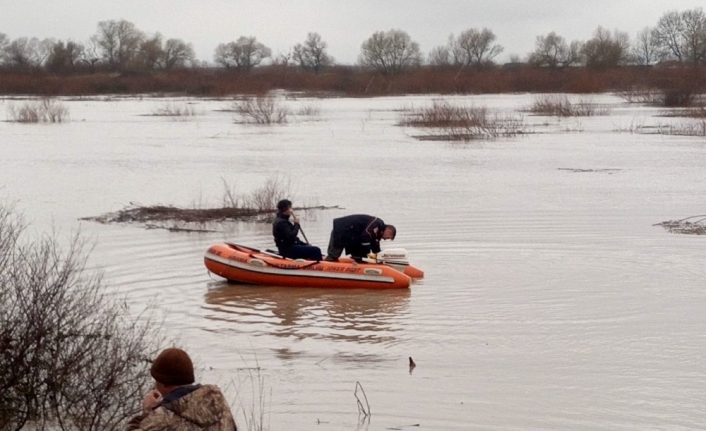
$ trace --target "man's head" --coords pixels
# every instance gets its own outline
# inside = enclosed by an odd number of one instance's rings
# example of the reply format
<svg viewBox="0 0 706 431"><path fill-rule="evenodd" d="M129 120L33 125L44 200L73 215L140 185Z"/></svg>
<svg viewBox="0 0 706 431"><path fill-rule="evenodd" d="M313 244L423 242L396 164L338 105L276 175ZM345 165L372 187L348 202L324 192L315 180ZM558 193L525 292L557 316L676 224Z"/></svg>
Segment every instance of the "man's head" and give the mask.
<svg viewBox="0 0 706 431"><path fill-rule="evenodd" d="M285 213L289 209L292 207L292 203L290 200L286 199L281 199L277 204L277 209L279 213Z"/></svg>
<svg viewBox="0 0 706 431"><path fill-rule="evenodd" d="M383 230L382 239L385 240L394 240L396 235L396 228L392 225L386 225L384 232Z"/></svg>
<svg viewBox="0 0 706 431"><path fill-rule="evenodd" d="M188 354L184 351L178 348L167 348L161 352L153 362L150 372L153 378L159 383L166 386L177 386L188 385L194 383L194 373L193 364Z"/></svg>

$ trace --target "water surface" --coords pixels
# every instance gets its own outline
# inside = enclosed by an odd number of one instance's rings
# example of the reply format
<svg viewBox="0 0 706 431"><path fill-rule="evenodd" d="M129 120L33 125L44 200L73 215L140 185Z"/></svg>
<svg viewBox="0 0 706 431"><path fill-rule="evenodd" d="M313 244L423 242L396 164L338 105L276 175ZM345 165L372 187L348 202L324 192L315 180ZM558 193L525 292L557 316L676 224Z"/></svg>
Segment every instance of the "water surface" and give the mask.
<svg viewBox="0 0 706 431"><path fill-rule="evenodd" d="M103 270L111 292L126 296L135 313L147 306L165 321L166 335L176 338L195 356L200 380L225 387L241 422L263 391L267 398L266 424L272 429L383 430L390 429L479 430L589 430L702 429L706 418L703 396L706 383L705 245L703 237L670 234L652 224L705 213L706 141L702 138L620 133L632 124L657 125L682 119L659 117L660 109L630 105L609 94L592 98L613 108L610 116L563 119L522 115L532 134L488 142L457 143L418 141L418 129L397 126L402 108L429 103L433 96L362 99L283 99L293 109L316 103L321 114L314 117L293 116L290 124L270 127L236 124L227 100L189 100L200 115L181 121L149 115L162 105L188 101L141 98L63 101L70 111L71 123L56 125L0 124L0 194L16 203L38 232L56 228L67 234L78 228L95 242L90 268ZM325 248L334 216L368 212L398 226L397 240L382 247L406 247L413 263L426 271L426 278L405 291L307 290L229 285L207 273L201 259L209 245L226 240L264 248L273 247L269 224L232 223L213 233L172 233L164 230L81 222L77 219L117 210L131 204L208 206L220 204L224 181L245 194L277 175L291 179L294 204L339 205L340 209L304 213L303 227L309 240ZM445 99L515 113L532 103L532 95L456 96ZM361 421L354 393L357 381L363 386L373 415ZM410 373L407 358L412 357L418 366ZM19 101L1 100L0 109ZM253 376L264 377L264 389Z"/></svg>

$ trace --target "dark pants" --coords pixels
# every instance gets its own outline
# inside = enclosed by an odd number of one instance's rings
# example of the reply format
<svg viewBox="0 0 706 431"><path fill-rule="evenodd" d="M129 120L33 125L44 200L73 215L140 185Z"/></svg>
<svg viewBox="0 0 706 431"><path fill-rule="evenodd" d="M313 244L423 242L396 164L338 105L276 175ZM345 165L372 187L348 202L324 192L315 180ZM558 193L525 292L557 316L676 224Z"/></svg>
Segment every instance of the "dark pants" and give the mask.
<svg viewBox="0 0 706 431"><path fill-rule="evenodd" d="M315 246L307 245L295 245L290 247L285 250L279 250L281 255L288 258L295 259L303 259L317 261L322 261L322 254L320 248Z"/></svg>
<svg viewBox="0 0 706 431"><path fill-rule="evenodd" d="M346 243L342 241L332 232L327 252L326 260L331 261L338 261L344 250L354 258L358 259L367 256L370 250L369 248L360 244L350 243Z"/></svg>

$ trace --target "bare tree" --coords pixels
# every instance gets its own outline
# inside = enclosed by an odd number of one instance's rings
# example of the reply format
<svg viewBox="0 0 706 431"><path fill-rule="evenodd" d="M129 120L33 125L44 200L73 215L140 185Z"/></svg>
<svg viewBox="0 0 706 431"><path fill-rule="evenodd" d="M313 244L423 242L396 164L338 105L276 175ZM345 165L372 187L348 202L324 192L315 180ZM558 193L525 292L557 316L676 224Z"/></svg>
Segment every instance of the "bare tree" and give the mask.
<svg viewBox="0 0 706 431"><path fill-rule="evenodd" d="M0 64L3 64L4 60L4 53L5 47L9 44L9 40L6 34L2 33L0 33Z"/></svg>
<svg viewBox="0 0 706 431"><path fill-rule="evenodd" d="M143 33L137 29L133 23L125 20L110 20L98 22L98 32L93 37L102 57L111 69L118 70L125 70L138 54L141 44L144 39Z"/></svg>
<svg viewBox="0 0 706 431"><path fill-rule="evenodd" d="M101 61L102 57L101 51L102 49L98 43L97 38L94 36L89 39L87 43L84 47L84 54L81 60L92 68Z"/></svg>
<svg viewBox="0 0 706 431"><path fill-rule="evenodd" d="M465 57L464 53L453 34L450 34L446 45L433 48L429 55L429 63L434 65L443 66L464 66Z"/></svg>
<svg viewBox="0 0 706 431"><path fill-rule="evenodd" d="M249 37L241 36L237 41L218 45L215 51L214 58L215 62L227 68L233 67L247 72L261 63L266 58L271 57L271 50L263 44L258 42L255 37Z"/></svg>
<svg viewBox="0 0 706 431"><path fill-rule="evenodd" d="M164 53L162 45L162 36L160 33L156 33L153 37L143 39L141 42L137 58L141 67L147 70L153 70L163 67L162 61L164 57Z"/></svg>
<svg viewBox="0 0 706 431"><path fill-rule="evenodd" d="M10 67L21 69L26 69L40 67L46 59L54 42L52 39L46 39L42 41L36 38L28 38L24 37L13 40L4 46L2 52L2 56L5 64Z"/></svg>
<svg viewBox="0 0 706 431"><path fill-rule="evenodd" d="M681 18L683 25L683 52L685 56L684 60L693 65L706 62L706 15L700 7L695 9L685 11L681 14Z"/></svg>
<svg viewBox="0 0 706 431"><path fill-rule="evenodd" d="M535 44L535 51L530 54L528 61L532 65L540 67L557 68L561 68L566 67L578 62L580 58L579 47L579 43L573 42L570 46L562 36L557 35L554 31L545 36L537 36Z"/></svg>
<svg viewBox="0 0 706 431"><path fill-rule="evenodd" d="M386 76L391 76L399 74L410 68L420 66L422 58L418 43L414 42L406 32L396 29L392 29L386 32L380 31L376 32L367 40L361 45L361 52L359 56L359 63L365 67L370 67L382 74Z"/></svg>
<svg viewBox="0 0 706 431"><path fill-rule="evenodd" d="M23 240L25 225L9 207L0 204L0 325L0 423L3 430L22 430L31 422L31 428L40 431L54 429L65 430L120 430L126 418L138 406L139 400L151 381L149 377L149 360L159 348L158 327L151 327L151 322L139 323L128 315L127 308L105 294L105 288L100 275L87 273L83 242L75 235L67 250L59 248L56 236L43 236L35 240Z"/></svg>
<svg viewBox="0 0 706 431"><path fill-rule="evenodd" d="M646 66L656 63L662 56L661 50L654 31L649 27L645 27L640 31L639 31L632 46L632 56L636 64Z"/></svg>
<svg viewBox="0 0 706 431"><path fill-rule="evenodd" d="M286 70L289 66L290 62L292 59L292 51L285 53L279 53L271 58L271 65L274 66L280 67Z"/></svg>
<svg viewBox="0 0 706 431"><path fill-rule="evenodd" d="M221 43L215 48L214 53L214 59L215 63L227 68L234 66L233 62L230 55L230 49L229 44L225 43Z"/></svg>
<svg viewBox="0 0 706 431"><path fill-rule="evenodd" d="M308 33L307 38L303 44L297 44L294 46L292 56L294 60L301 68L313 70L317 75L322 68L333 64L333 58L326 51L327 47L327 43L323 41L318 33Z"/></svg>
<svg viewBox="0 0 706 431"><path fill-rule="evenodd" d="M665 53L665 58L672 58L682 62L685 58L683 40L684 28L681 16L678 11L671 11L664 14L659 20L654 30L654 36L658 44Z"/></svg>
<svg viewBox="0 0 706 431"><path fill-rule="evenodd" d="M165 69L170 70L176 68L182 68L192 64L195 58L194 50L192 45L186 43L180 39L170 39L166 41L163 53L164 58L163 60Z"/></svg>
<svg viewBox="0 0 706 431"><path fill-rule="evenodd" d="M495 43L496 37L491 30L484 28L483 30L471 29L466 30L460 34L456 40L455 44L462 56L462 65L481 67L485 65L490 64L495 57L502 52L504 48L500 45Z"/></svg>
<svg viewBox="0 0 706 431"><path fill-rule="evenodd" d="M433 48L430 52L428 56L428 64L433 66L446 67L452 65L451 56L451 52L447 46L438 46Z"/></svg>
<svg viewBox="0 0 706 431"><path fill-rule="evenodd" d="M595 69L605 69L619 66L628 63L630 59L630 48L629 37L627 33L616 30L613 33L599 26L594 33L594 37L588 41L583 45L582 52L587 67Z"/></svg>
<svg viewBox="0 0 706 431"><path fill-rule="evenodd" d="M74 70L78 64L83 58L85 49L83 45L77 42L69 41L65 43L62 41L57 41L51 48L45 65L48 70L55 73L59 73Z"/></svg>

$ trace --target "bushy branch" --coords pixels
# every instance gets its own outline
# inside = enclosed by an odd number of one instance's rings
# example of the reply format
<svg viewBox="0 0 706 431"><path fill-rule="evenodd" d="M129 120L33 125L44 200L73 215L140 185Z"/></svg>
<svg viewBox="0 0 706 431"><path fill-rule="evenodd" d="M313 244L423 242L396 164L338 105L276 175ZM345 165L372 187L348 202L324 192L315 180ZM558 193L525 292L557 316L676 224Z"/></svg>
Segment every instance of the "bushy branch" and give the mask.
<svg viewBox="0 0 706 431"><path fill-rule="evenodd" d="M129 316L127 306L106 295L101 275L86 273L86 244L78 234L73 237L67 249L60 248L55 235L47 235L35 240L21 241L24 226L11 207L0 205L0 284L3 288L0 294L0 421L7 430L19 430L30 423L35 430L57 429L64 430L114 430L120 428L127 416L134 411L150 380L148 371L149 361L158 348L157 331L150 323L139 323Z"/></svg>

